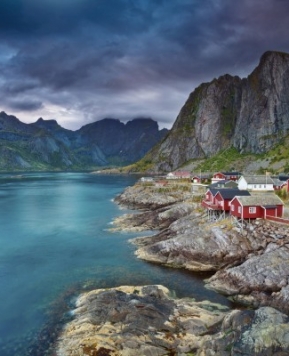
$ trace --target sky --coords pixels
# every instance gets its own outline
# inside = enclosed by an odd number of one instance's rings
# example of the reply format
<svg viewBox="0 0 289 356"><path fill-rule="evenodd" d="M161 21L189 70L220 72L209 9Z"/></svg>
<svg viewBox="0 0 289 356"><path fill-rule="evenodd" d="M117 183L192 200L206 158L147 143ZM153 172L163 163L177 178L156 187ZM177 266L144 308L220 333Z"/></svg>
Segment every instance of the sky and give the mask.
<svg viewBox="0 0 289 356"><path fill-rule="evenodd" d="M75 130L88 123L110 117L126 122L134 118L149 117L157 121L160 128L171 127L190 93L203 82L207 82L226 73L245 77L258 65L261 55L268 50L289 52L289 0L79 0L0 0L0 110L12 115L27 123L34 122L40 117L46 120L55 119L64 128Z"/></svg>

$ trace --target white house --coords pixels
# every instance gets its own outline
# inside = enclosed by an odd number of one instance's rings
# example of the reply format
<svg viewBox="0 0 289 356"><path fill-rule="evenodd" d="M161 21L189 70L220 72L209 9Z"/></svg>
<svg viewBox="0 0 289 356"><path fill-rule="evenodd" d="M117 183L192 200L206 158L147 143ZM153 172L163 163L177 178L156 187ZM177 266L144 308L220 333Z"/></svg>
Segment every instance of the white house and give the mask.
<svg viewBox="0 0 289 356"><path fill-rule="evenodd" d="M171 172L166 175L166 179L190 179L191 175L190 172L186 171L174 171L176 172Z"/></svg>
<svg viewBox="0 0 289 356"><path fill-rule="evenodd" d="M151 177L141 177L140 181L143 182L154 182L154 179Z"/></svg>
<svg viewBox="0 0 289 356"><path fill-rule="evenodd" d="M270 176L262 175L244 175L239 178L238 183L238 187L240 190L259 191L273 191L274 189L274 182Z"/></svg>

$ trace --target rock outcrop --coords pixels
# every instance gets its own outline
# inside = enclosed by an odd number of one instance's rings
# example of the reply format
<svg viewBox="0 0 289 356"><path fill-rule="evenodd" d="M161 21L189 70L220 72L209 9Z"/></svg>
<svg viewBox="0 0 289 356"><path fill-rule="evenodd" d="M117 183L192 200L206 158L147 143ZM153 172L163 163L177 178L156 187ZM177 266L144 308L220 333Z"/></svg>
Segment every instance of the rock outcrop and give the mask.
<svg viewBox="0 0 289 356"><path fill-rule="evenodd" d="M267 151L289 134L289 54L278 52L265 52L261 58L259 65L248 77L244 79L226 74L208 83L203 83L191 93L187 101L181 110L170 132L166 137L145 159L150 160L156 171L169 171L175 169L191 159L211 157L218 152L229 147L234 147L240 152L263 153Z"/></svg>
<svg viewBox="0 0 289 356"><path fill-rule="evenodd" d="M284 356L288 354L289 348L288 336L289 328L289 320L288 316L270 307L263 307L256 310L235 310L227 314L222 323L221 330L210 337L204 338L200 345L200 350L197 351L196 355L205 356L209 355L220 356L233 356L237 355L248 356Z"/></svg>
<svg viewBox="0 0 289 356"><path fill-rule="evenodd" d="M171 296L169 290L162 286L125 286L108 289L99 289L80 295L76 301L76 307L72 312L73 320L66 324L58 339L55 350L57 356L99 355L106 356L131 356L136 355L167 356L172 355L187 356L191 355L202 356L286 356L289 351L289 317L284 312L288 313L289 287L288 281L289 271L289 236L287 227L260 221L244 225L242 229L231 224L229 220L209 224L203 211L184 189L176 191L174 185L167 189L174 192L173 198L153 185L138 184L128 188L116 200L120 203L131 207L144 209L140 213L127 215L115 222L121 229L125 228L133 230L159 229L158 233L152 236L135 238L131 241L139 247L136 255L144 259L176 267L181 267L196 271L210 270L216 272L207 282L210 288L234 297L236 301L255 307L257 310L229 310L225 307L205 301L197 302L189 298L177 299ZM161 194L167 196L159 200Z"/></svg>
<svg viewBox="0 0 289 356"><path fill-rule="evenodd" d="M145 209L154 210L163 207L167 207L172 204L180 202L191 197L190 188L189 186L189 190L183 190L179 189L180 186L165 188L160 190L152 184L136 184L133 186L131 186L125 189L122 194L121 194L114 199L118 204L123 205L131 209Z"/></svg>
<svg viewBox="0 0 289 356"><path fill-rule="evenodd" d="M231 297L234 301L256 307L264 305L275 307L285 312L289 312L288 302L289 298L289 248L289 227L266 221L258 221L244 224L243 228L237 225L230 219L225 219L218 222L209 222L205 213L199 204L188 199L183 192L179 191L179 200L165 204L163 199L161 207L156 208L156 200L160 194L155 187L146 187L139 184L128 188L116 200L122 203L134 201L134 208L145 199L147 210L136 214L126 215L115 221L115 228L137 231L153 229L159 231L151 236L138 237L130 241L138 247L135 253L141 259L177 268L183 268L197 272L207 271L216 272L207 282L208 287ZM153 208L149 211L149 201ZM165 197L168 194L161 192Z"/></svg>
<svg viewBox="0 0 289 356"><path fill-rule="evenodd" d="M155 356L176 355L184 356L193 354L199 356L209 355L222 356L238 355L251 356L259 356L284 355L289 349L289 328L288 317L275 309L267 307L261 308L257 311L235 310L229 312L226 307L208 302L196 302L190 298L178 299L170 298L168 290L162 286L150 286L134 287L125 286L106 290L96 290L80 295L76 302L76 307L73 311L73 320L66 325L59 337L56 347L56 355L61 356L96 355L109 356L124 356L147 355Z"/></svg>
<svg viewBox="0 0 289 356"><path fill-rule="evenodd" d="M232 297L233 300L254 306L265 305L271 305L289 313L289 307L288 303L289 297L289 291L288 278L289 272L288 268L289 260L289 240L287 236L286 242L281 245L273 242L269 244L263 253L258 256L253 256L240 265L235 267L219 271L212 277L208 281L208 287Z"/></svg>
<svg viewBox="0 0 289 356"><path fill-rule="evenodd" d="M155 286L133 287L126 286L107 290L95 290L80 296L76 303L76 308L73 312L74 318L64 329L57 346L57 355L61 356L92 355L120 355L124 356L147 355L165 355L189 352L202 335L210 332L211 328L222 321L225 315L220 306L206 302L198 303L191 300L174 300L169 297L169 292L164 286Z"/></svg>

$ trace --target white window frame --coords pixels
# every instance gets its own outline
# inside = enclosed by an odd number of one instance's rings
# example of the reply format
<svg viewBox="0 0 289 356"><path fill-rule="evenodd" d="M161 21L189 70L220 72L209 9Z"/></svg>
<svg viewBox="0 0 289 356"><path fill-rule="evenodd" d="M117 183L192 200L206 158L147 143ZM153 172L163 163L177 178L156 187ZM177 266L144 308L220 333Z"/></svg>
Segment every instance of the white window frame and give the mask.
<svg viewBox="0 0 289 356"><path fill-rule="evenodd" d="M238 206L238 213L241 213L241 206Z"/></svg>
<svg viewBox="0 0 289 356"><path fill-rule="evenodd" d="M256 212L256 207L249 207L249 214L255 214Z"/></svg>

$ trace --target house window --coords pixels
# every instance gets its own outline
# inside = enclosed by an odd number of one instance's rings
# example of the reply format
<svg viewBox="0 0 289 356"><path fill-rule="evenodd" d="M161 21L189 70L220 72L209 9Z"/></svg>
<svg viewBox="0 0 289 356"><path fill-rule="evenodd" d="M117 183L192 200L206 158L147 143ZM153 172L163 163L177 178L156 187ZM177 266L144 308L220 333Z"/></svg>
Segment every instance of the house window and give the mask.
<svg viewBox="0 0 289 356"><path fill-rule="evenodd" d="M255 214L256 212L256 207L249 207L249 213L251 214Z"/></svg>
<svg viewBox="0 0 289 356"><path fill-rule="evenodd" d="M231 211L234 211L234 205L231 205Z"/></svg>
<svg viewBox="0 0 289 356"><path fill-rule="evenodd" d="M241 206L238 206L238 213L241 213Z"/></svg>
<svg viewBox="0 0 289 356"><path fill-rule="evenodd" d="M261 184L260 186L259 184L259 188L262 188Z"/></svg>
<svg viewBox="0 0 289 356"><path fill-rule="evenodd" d="M264 185L264 188L266 188L266 185Z"/></svg>
<svg viewBox="0 0 289 356"><path fill-rule="evenodd" d="M255 184L254 186L255 190L257 187Z"/></svg>

